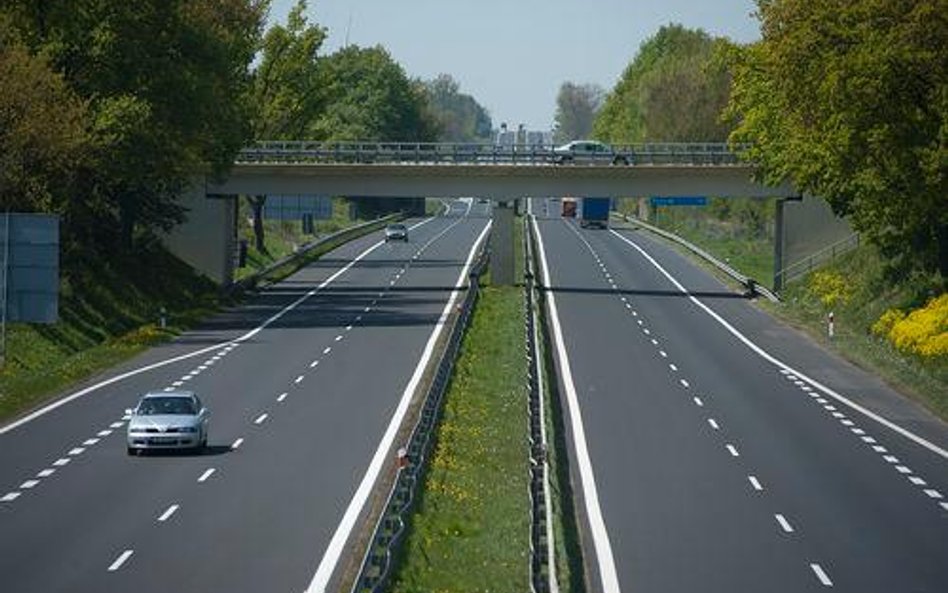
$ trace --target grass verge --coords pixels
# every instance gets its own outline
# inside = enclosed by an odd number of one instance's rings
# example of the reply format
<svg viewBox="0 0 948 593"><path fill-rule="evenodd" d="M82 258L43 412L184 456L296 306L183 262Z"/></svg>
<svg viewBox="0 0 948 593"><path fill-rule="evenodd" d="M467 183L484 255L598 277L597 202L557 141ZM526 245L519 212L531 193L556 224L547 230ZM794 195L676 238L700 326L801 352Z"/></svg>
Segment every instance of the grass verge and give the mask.
<svg viewBox="0 0 948 593"><path fill-rule="evenodd" d="M886 279L881 258L871 246L862 246L819 269L823 279L830 276L846 280L832 295L819 291L818 277L813 274L789 285L783 293L783 302L779 304L762 303L763 307L788 324L804 331L823 346L838 353L858 366L881 377L894 388L922 404L944 420L948 421L948 358L925 359L901 353L888 341L871 333L871 327L885 311L892 308L911 309L921 306L931 297L943 290L937 278L916 276L894 284ZM830 339L827 332L827 315L831 311L835 314L835 337Z"/></svg>
<svg viewBox="0 0 948 593"><path fill-rule="evenodd" d="M301 221L264 220L264 242L266 249L260 252L254 248L254 238L252 224L251 211L245 200L238 201L238 238L248 242L248 248L246 266L235 270L235 280L240 280L262 270L271 264L294 252L301 246L314 240L319 236L329 234L365 221L350 219L349 203L341 198L333 198L333 213L330 219L314 221L315 236L303 233Z"/></svg>
<svg viewBox="0 0 948 593"><path fill-rule="evenodd" d="M530 520L526 441L527 421L526 360L524 354L524 313L521 287L485 287L482 292L445 397L443 418L437 433L437 442L419 499L409 527L390 589L398 593L468 591L529 591L529 538Z"/></svg>
<svg viewBox="0 0 948 593"><path fill-rule="evenodd" d="M216 310L224 303L215 284L195 273L191 268L156 245L143 246L134 256L88 256L64 269L61 285L59 322L54 324L11 324L8 329L6 363L0 371L0 421L6 420L36 406L71 385L113 366L152 345L170 338ZM159 323L162 307L166 313L167 325L163 330Z"/></svg>

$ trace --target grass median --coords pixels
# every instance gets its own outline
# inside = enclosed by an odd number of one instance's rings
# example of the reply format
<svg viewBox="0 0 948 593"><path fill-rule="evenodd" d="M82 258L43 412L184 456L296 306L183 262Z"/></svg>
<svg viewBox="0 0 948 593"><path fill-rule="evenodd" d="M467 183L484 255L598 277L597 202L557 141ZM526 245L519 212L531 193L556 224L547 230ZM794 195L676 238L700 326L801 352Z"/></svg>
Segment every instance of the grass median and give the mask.
<svg viewBox="0 0 948 593"><path fill-rule="evenodd" d="M529 591L529 540L530 518L527 464L527 363L524 351L524 305L521 287L486 287L483 291L466 335L444 403L445 408L429 470L401 552L390 590L398 593L492 591Z"/></svg>

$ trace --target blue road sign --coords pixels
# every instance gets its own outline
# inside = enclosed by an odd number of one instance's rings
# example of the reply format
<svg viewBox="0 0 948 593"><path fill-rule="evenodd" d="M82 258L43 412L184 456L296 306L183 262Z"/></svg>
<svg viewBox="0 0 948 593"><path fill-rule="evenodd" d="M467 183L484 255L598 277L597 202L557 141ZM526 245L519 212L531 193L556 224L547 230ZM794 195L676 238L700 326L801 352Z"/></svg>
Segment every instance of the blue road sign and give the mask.
<svg viewBox="0 0 948 593"><path fill-rule="evenodd" d="M703 196L683 196L663 197L653 196L650 200L652 206L705 206L707 203L707 198Z"/></svg>

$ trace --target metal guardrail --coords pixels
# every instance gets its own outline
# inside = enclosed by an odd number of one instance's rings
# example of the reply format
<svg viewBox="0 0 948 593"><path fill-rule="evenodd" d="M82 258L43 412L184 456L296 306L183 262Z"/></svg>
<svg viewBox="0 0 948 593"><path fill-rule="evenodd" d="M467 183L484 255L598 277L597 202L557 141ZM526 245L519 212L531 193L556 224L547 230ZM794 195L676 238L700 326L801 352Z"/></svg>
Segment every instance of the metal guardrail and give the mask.
<svg viewBox="0 0 948 593"><path fill-rule="evenodd" d="M537 288L532 227L528 216L525 226L525 276L526 332L529 372L528 381L529 395L530 463L531 529L530 577L532 592L537 593L558 593L554 552L554 542L549 474L548 448L543 397L543 368L536 308L536 294Z"/></svg>
<svg viewBox="0 0 948 593"><path fill-rule="evenodd" d="M358 575L352 587L352 593L377 593L384 590L391 572L393 555L400 544L406 528L406 515L411 511L414 504L416 491L422 484L427 468L429 454L435 441L434 434L442 415L442 400L453 372L462 340L480 292L479 278L488 261L489 252L485 248L469 271L469 286L445 348L438 362L436 374L427 391L417 420L411 432L407 445L399 456L399 465L392 488L377 522L367 549Z"/></svg>
<svg viewBox="0 0 948 593"><path fill-rule="evenodd" d="M293 261L304 257L313 250L332 242L345 239L348 235L356 235L375 226L380 227L385 224L399 219L404 215L398 214L393 214L339 230L302 246L298 250L279 259L262 269L231 284L227 289L231 293L242 291L254 287L275 270Z"/></svg>
<svg viewBox="0 0 948 593"><path fill-rule="evenodd" d="M712 264L725 274L745 287L749 296L761 295L773 302L780 302L777 294L758 283L755 279L742 274L726 263L721 261L703 249L675 234L644 222L637 218L631 218L627 215L623 215L622 219L679 244L685 247L700 257Z"/></svg>
<svg viewBox="0 0 948 593"><path fill-rule="evenodd" d="M807 274L820 264L833 260L838 256L848 252L859 246L859 233L854 233L849 236L817 251L803 259L786 266L775 274L774 282L776 286L780 287Z"/></svg>
<svg viewBox="0 0 948 593"><path fill-rule="evenodd" d="M457 164L596 165L600 166L616 164L636 166L659 165L719 166L743 164L738 155L746 147L742 145L733 147L724 143L652 143L611 146L608 150L586 154L559 150L555 145L505 145L470 143L338 142L279 141L261 141L241 150L236 159L237 164L407 164L446 165Z"/></svg>

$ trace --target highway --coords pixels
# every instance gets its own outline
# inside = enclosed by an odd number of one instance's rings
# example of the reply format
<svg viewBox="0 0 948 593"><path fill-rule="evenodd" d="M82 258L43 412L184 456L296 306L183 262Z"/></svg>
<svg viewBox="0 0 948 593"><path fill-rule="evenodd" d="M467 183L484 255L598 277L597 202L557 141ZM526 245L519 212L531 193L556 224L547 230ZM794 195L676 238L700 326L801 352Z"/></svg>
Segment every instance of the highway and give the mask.
<svg viewBox="0 0 948 593"><path fill-rule="evenodd" d="M345 545L360 528L366 501L379 473L389 467L392 439L422 373L455 289L466 282L465 268L489 227L488 206L465 200L450 202L447 215L410 221L409 243L384 243L380 232L346 244L282 282L262 290L243 305L224 312L170 343L157 347L81 387L94 389L60 400L61 405L0 429L0 589L11 593L85 591L165 591L292 592L333 590L344 562ZM210 448L201 455L126 456L124 409L133 407L142 392L175 387L196 390L211 411Z"/></svg>
<svg viewBox="0 0 948 593"><path fill-rule="evenodd" d="M884 593L948 591L948 428L865 372L821 350L804 336L778 323L667 246L640 231L586 230L556 217L557 202L534 199L547 291L569 454L590 590L609 592L795 592L835 590Z"/></svg>

